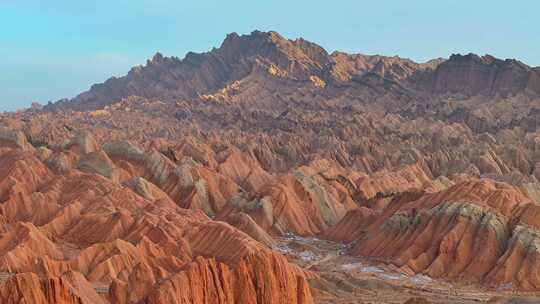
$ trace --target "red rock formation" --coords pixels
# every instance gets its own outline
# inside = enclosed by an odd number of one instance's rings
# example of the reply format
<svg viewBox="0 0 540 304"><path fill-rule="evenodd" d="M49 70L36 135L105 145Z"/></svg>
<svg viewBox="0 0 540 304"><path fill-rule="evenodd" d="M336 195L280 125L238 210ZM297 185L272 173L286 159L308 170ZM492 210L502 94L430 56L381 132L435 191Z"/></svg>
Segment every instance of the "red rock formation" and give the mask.
<svg viewBox="0 0 540 304"><path fill-rule="evenodd" d="M199 98L224 104L234 95L241 95L245 89L243 82L249 82L256 86L256 81L265 81L267 85L276 80L274 84L282 88L290 85L318 90L346 86L352 86L364 93L381 96L387 93L396 93L396 97L408 99L412 93L422 98L426 95L462 94L466 96L528 93L537 96L540 92L540 75L537 68L532 68L516 60L501 60L488 55L482 57L472 54L464 55L452 55L449 60L437 59L421 64L398 57L370 56L337 52L329 55L322 47L303 39L289 40L274 32L255 31L248 35L229 34L219 48L202 54L189 53L181 60L175 57L166 57L158 53L143 66L134 67L125 77L107 79L106 83L98 84L70 101L64 101L46 108L50 110L62 108L95 110L133 95L151 98Z"/></svg>
<svg viewBox="0 0 540 304"><path fill-rule="evenodd" d="M540 93L540 88L537 83L538 73L526 65L516 60L501 60L488 55L481 57L474 54L469 54L464 56L458 55L452 55L449 60L439 65L431 79L431 90L438 93L444 93L448 92L472 95L483 94L513 94L526 91L535 94Z"/></svg>
<svg viewBox="0 0 540 304"><path fill-rule="evenodd" d="M166 192L139 176L145 176L166 190L177 166L157 152L146 154L133 145L125 144L105 148L114 161L96 145L66 145L65 149L71 150L79 165L64 172L53 173L31 152L6 143L1 159L4 175L1 180L3 184L2 224L0 236L0 271L15 275L0 286L1 303L135 303L142 301L150 303L256 303L312 303L311 295L304 272L244 233L225 223L212 221L200 211L193 211L179 208ZM273 241L253 222L239 220L238 226L271 245ZM120 184L120 179L137 176L125 182L126 188ZM115 177L107 173L119 172Z"/></svg>
<svg viewBox="0 0 540 304"><path fill-rule="evenodd" d="M516 289L535 290L540 282L533 272L523 271L523 263L527 264L526 269L535 269L537 262L534 243L538 241L536 211L538 205L533 202L518 189L504 184L486 180L479 180L461 183L439 192L396 196L392 202L378 216L368 212L359 212L351 213L328 234L329 237L349 242L353 240L358 241L352 250L355 254L379 258L394 264L411 273L423 273L433 277L483 283L493 287L502 284L512 284Z"/></svg>
<svg viewBox="0 0 540 304"><path fill-rule="evenodd" d="M353 199L356 189L354 185L347 177L347 173L341 168L334 167L329 162L321 160L299 168L292 173L284 176L277 181L269 184L251 197L245 197L241 195L234 197L230 205L221 212L220 218L225 218L232 212L242 211L250 215L253 220L265 230L275 234L282 234L286 232L290 232L301 235L310 235L317 234L340 220L348 210L358 208Z"/></svg>
<svg viewBox="0 0 540 304"><path fill-rule="evenodd" d="M47 304L97 304L106 303L94 290L91 286L80 274L74 273L70 273L61 277L40 279L35 273L21 273L13 276L5 282L0 285L0 299L2 299L2 303L24 303Z"/></svg>
<svg viewBox="0 0 540 304"><path fill-rule="evenodd" d="M430 304L431 302L424 298L420 297L415 297L411 298L403 303L406 304Z"/></svg>
<svg viewBox="0 0 540 304"><path fill-rule="evenodd" d="M374 257L399 266L407 273L425 273L436 277L482 283L491 286L510 283L515 289L538 290L536 246L540 220L534 200L540 200L540 137L538 133L540 81L539 71L520 62L473 55L457 56L421 64L397 57L354 55L337 52L330 54L317 45L302 39L288 40L273 32L257 32L247 35L230 34L219 48L203 54L190 53L182 60L157 54L146 65L133 68L126 76L107 80L72 100L0 116L0 271L38 275L25 280L36 287L50 278L59 298L98 302L95 293L85 291L89 283L102 300L112 303L213 301L217 303L311 303L304 273L270 250L276 243L270 236L291 233L307 236L319 234L348 243L360 240L351 253ZM15 297L34 296L29 290Z"/></svg>

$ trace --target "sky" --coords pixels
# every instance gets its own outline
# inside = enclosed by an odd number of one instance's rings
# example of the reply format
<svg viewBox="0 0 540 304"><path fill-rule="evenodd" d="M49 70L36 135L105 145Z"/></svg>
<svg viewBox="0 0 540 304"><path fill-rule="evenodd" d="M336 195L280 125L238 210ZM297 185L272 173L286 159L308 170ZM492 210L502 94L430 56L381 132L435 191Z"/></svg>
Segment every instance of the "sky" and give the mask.
<svg viewBox="0 0 540 304"><path fill-rule="evenodd" d="M290 39L301 37L319 44L329 51L339 50L354 53L375 54L406 57L420 62L457 53L489 54L502 58L515 58L533 66L540 66L540 22L537 16L540 9L540 0L505 1L501 0L380 0L376 1L352 0L312 1L298 0L199 0L195 1L173 0L0 0L0 111L14 110L29 106L34 101L42 103L73 97L89 88L92 84L105 81L108 77L125 75L132 66L143 64L158 51L165 55L183 57L188 51L203 52L219 46L227 33L247 34L255 30L273 30Z"/></svg>

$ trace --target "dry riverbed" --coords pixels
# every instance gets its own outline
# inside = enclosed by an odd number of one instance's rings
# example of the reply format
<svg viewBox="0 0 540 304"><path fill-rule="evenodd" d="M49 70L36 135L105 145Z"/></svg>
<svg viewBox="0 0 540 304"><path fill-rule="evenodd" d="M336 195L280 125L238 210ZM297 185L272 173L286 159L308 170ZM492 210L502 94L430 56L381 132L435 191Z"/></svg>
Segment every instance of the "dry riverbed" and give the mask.
<svg viewBox="0 0 540 304"><path fill-rule="evenodd" d="M292 262L313 273L310 282L317 304L376 303L401 304L412 298L418 298L417 302L411 303L447 303L452 304L483 303L540 303L540 294L515 294L503 285L499 291L486 290L479 287L447 282L419 274L413 275L404 273L397 267L365 258L361 258L348 255L346 245L311 237L306 238L290 234L278 239L275 250L283 254Z"/></svg>

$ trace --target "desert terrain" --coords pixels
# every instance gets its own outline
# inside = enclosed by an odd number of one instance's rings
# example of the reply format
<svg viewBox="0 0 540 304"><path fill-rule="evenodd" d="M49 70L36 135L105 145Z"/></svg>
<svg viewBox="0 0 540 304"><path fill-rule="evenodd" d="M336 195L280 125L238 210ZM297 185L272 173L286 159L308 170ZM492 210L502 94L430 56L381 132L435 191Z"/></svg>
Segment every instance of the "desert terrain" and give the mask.
<svg viewBox="0 0 540 304"><path fill-rule="evenodd" d="M540 303L540 69L513 59L499 59L489 55L464 54L418 63L404 58L328 52L317 44L301 39L290 40L277 33L255 31L247 35L229 34L220 46L205 53L188 53L183 59L156 54L143 65L133 67L127 75L106 80L73 98L0 115L0 302L49 304L224 303L308 304L313 303Z"/></svg>

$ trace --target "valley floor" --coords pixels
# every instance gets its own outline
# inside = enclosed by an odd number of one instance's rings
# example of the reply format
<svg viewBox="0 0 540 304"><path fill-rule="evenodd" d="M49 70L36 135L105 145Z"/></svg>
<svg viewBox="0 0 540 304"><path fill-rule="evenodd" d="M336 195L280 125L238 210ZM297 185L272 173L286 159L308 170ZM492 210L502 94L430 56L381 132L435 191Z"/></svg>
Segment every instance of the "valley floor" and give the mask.
<svg viewBox="0 0 540 304"><path fill-rule="evenodd" d="M351 256L347 254L347 246L342 244L312 237L305 238L290 234L278 240L278 244L275 249L285 255L289 261L296 264L313 273L310 282L317 304L335 304L370 303L401 304L411 300L407 303L450 303L455 304L478 303L540 303L540 294L520 293L514 293L505 289L502 285L499 290L486 290L478 287L447 282L431 278L420 274L414 275L405 274L393 265L386 265L370 259Z"/></svg>

